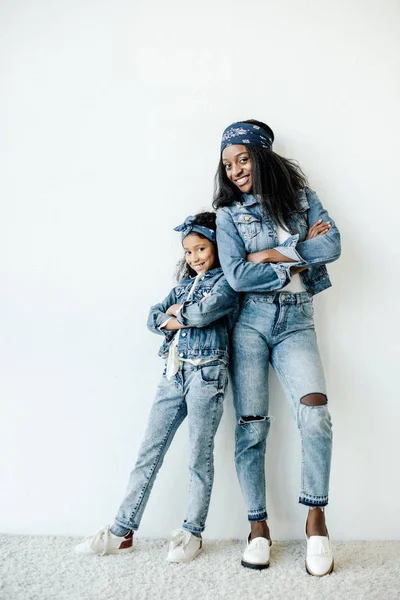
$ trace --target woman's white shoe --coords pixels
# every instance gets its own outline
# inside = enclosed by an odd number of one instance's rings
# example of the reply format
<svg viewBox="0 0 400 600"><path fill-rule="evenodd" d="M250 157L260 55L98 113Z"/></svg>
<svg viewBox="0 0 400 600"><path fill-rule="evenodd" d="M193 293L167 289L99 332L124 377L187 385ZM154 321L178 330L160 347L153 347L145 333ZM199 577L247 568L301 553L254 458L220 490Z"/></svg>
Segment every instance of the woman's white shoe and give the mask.
<svg viewBox="0 0 400 600"><path fill-rule="evenodd" d="M270 547L272 543L271 541L263 537L257 537L252 540L248 539L247 546L243 554L241 562L242 566L248 568L261 570L269 567L270 557Z"/></svg>
<svg viewBox="0 0 400 600"><path fill-rule="evenodd" d="M308 573L314 576L322 577L329 574L333 571L334 565L331 543L328 536L311 536L308 538L306 533L307 547L307 552L305 565Z"/></svg>
<svg viewBox="0 0 400 600"><path fill-rule="evenodd" d="M202 539L193 535L190 532L183 529L178 529L173 531L169 547L169 551L166 559L168 562L179 563L187 563L194 559L202 550Z"/></svg>

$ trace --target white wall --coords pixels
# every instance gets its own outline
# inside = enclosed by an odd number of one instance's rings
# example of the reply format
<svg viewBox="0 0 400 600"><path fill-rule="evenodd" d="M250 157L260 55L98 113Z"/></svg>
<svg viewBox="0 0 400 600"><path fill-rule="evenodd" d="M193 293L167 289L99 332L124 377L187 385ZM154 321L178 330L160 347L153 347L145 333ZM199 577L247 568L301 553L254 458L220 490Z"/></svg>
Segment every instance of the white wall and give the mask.
<svg viewBox="0 0 400 600"><path fill-rule="evenodd" d="M180 255L179 239L171 229L187 215L210 205L221 131L236 119L253 118L267 121L276 133L275 151L297 158L342 231L343 255L330 269L334 287L316 298L316 321L329 387L335 439L328 523L335 539L400 539L398 459L399 451L398 318L398 241L399 205L397 161L399 138L399 49L398 45L399 5L395 0L306 0L188 1L70 0L3 0L0 7L1 87L0 352L1 366L1 467L0 530L15 533L85 534L113 519L137 452L162 365L156 353L161 339L148 332L145 325L149 305L161 299L171 286L174 263ZM300 473L299 439L284 398L274 378L271 390L274 424L269 442L268 471L270 523L274 539L302 538L305 509L297 504ZM247 532L246 514L233 467L233 414L230 396L216 442L216 479L207 531L208 537L244 537ZM158 479L141 528L142 536L163 537L179 524L185 512L187 484L187 426L181 427Z"/></svg>

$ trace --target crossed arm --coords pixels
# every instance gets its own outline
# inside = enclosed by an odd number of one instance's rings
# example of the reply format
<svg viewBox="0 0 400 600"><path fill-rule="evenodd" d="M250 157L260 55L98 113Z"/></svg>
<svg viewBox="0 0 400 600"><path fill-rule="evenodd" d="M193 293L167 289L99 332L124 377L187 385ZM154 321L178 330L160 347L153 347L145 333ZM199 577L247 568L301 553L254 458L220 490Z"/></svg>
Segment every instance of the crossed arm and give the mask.
<svg viewBox="0 0 400 600"><path fill-rule="evenodd" d="M246 261L259 264L264 263L294 262L296 261L285 256L275 249L271 249L247 254ZM320 219L308 229L306 240L328 233L331 226L329 221L324 222ZM306 267L293 267L292 270L293 274L302 272L308 268Z"/></svg>
<svg viewBox="0 0 400 600"><path fill-rule="evenodd" d="M173 332L183 328L190 327L202 328L207 326L226 315L234 314L238 310L239 297L229 285L225 278L221 277L214 285L210 293L206 294L199 301L193 300L186 300L182 303L176 303L177 298L173 289L163 302L151 307L148 322L148 328L155 333L168 335L168 332Z"/></svg>

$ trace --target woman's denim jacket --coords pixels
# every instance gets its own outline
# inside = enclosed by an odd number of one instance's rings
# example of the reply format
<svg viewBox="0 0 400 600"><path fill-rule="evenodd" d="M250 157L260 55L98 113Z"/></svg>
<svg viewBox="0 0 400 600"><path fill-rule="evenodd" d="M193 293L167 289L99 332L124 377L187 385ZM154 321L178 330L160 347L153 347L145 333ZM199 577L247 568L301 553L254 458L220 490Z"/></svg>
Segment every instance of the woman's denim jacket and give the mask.
<svg viewBox="0 0 400 600"><path fill-rule="evenodd" d="M217 209L217 238L220 261L225 275L232 288L239 292L263 292L278 291L291 281L291 267L296 266L309 267L300 276L308 293L314 295L332 286L325 265L338 259L341 252L340 234L334 222L323 207L316 193L308 188L299 190L301 210L292 214L287 225L291 235L283 244L279 245L275 225L271 218L262 211L262 207L253 195L243 194L241 202L236 202L229 206ZM246 254L273 248L296 262L267 263L259 264L246 262ZM320 219L331 222L331 227L328 233L306 240L308 228Z"/></svg>
<svg viewBox="0 0 400 600"><path fill-rule="evenodd" d="M177 316L178 323L188 327L179 331L178 354L182 359L215 358L228 362L229 352L229 332L237 318L239 303L239 296L229 285L220 267L206 272L197 284L193 296L187 301L188 295L195 278L187 278L180 281L163 301L151 307L149 314L147 325L152 332L164 335L165 339L159 351L160 356L166 356L169 345L177 331L160 330L160 326L168 319L167 310L172 304L183 304Z"/></svg>

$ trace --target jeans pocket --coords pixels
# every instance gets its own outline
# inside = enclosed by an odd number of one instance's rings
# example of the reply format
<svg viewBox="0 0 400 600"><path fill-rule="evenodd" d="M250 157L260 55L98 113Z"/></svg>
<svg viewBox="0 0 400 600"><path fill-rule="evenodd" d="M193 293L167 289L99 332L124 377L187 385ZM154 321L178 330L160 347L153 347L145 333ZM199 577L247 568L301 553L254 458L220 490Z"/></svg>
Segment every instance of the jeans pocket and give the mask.
<svg viewBox="0 0 400 600"><path fill-rule="evenodd" d="M301 302L300 307L300 311L302 312L303 316L307 318L308 319L312 319L314 314L314 310L312 301L310 298L309 300L303 301Z"/></svg>
<svg viewBox="0 0 400 600"><path fill-rule="evenodd" d="M203 385L210 386L215 386L219 389L223 388L225 384L226 376L226 369L224 365L219 364L212 363L214 364L206 364L201 366L200 370L201 380Z"/></svg>

